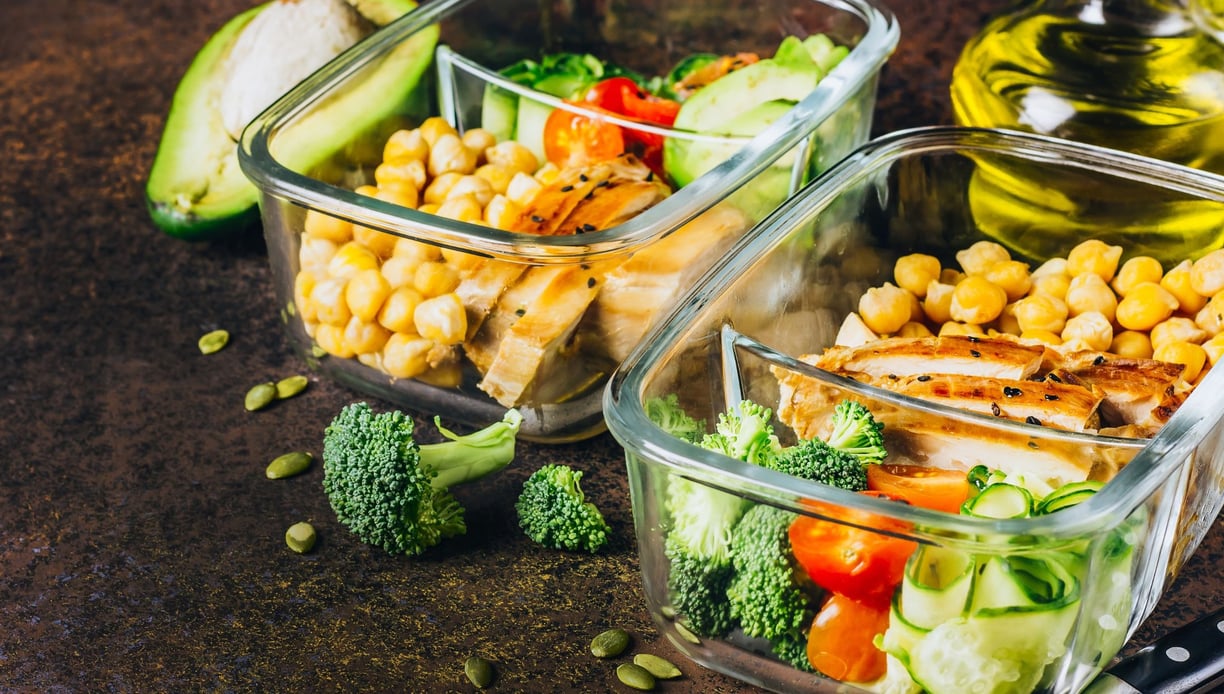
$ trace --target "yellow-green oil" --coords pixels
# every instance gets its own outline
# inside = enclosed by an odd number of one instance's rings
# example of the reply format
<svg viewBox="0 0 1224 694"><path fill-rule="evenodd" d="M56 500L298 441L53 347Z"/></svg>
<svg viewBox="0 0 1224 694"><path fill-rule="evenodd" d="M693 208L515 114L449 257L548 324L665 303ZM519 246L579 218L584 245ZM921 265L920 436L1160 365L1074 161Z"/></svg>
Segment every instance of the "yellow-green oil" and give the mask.
<svg viewBox="0 0 1224 694"><path fill-rule="evenodd" d="M1224 45L1174 15L1138 29L1134 23L1111 22L1099 12L1100 2L1080 3L1056 3L1061 11L1043 11L1042 2L995 20L967 44L953 72L951 95L957 124L1025 130L1135 153L1224 174ZM1170 263L1224 246L1224 204L1133 182L1103 177L1017 158L992 159L980 163L969 194L976 221L985 230L1027 256L1043 257L1090 236L1111 240L1128 248L1128 254L1150 253Z"/></svg>

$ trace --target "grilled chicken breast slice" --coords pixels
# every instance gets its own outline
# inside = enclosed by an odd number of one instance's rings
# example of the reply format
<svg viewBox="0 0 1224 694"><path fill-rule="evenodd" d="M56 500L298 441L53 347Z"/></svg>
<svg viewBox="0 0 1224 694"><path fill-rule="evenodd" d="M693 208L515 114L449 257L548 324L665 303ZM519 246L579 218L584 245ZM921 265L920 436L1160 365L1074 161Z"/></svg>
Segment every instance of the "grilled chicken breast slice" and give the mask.
<svg viewBox="0 0 1224 694"><path fill-rule="evenodd" d="M1005 339L962 336L938 336L911 338L886 338L852 347L833 346L828 349L813 362L816 366L835 373L864 373L876 378L892 376L914 376L937 373L1002 378L1022 380L1036 373L1042 364L1044 348Z"/></svg>
<svg viewBox="0 0 1224 694"><path fill-rule="evenodd" d="M1111 426L1133 425L1148 429L1159 428L1168 420L1188 395L1189 386L1180 378L1185 366L1152 359L1127 358L1102 352L1080 351L1063 354L1052 351L1047 360L1053 374L1068 373L1091 385L1103 395L1102 416Z"/></svg>

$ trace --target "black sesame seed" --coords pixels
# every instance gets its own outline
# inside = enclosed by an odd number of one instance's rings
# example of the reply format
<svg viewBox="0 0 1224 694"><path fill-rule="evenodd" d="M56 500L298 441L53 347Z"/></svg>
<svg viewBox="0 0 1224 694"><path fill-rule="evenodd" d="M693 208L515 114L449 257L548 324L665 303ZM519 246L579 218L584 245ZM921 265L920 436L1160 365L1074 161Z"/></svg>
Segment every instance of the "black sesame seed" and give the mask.
<svg viewBox="0 0 1224 694"><path fill-rule="evenodd" d="M1036 425L1041 425L1041 421L1034 416L1026 416L1025 422L1029 424Z"/></svg>
<svg viewBox="0 0 1224 694"><path fill-rule="evenodd" d="M1044 399L1048 401L1056 401L1060 399L1058 395L1049 393L1044 394Z"/></svg>
<svg viewBox="0 0 1224 694"><path fill-rule="evenodd" d="M1058 383L1061 383L1062 381L1058 375L1053 373L1047 375L1048 380Z"/></svg>
<svg viewBox="0 0 1224 694"><path fill-rule="evenodd" d="M596 187L605 187L610 185L610 180L608 179L603 179L596 184Z"/></svg>
<svg viewBox="0 0 1224 694"><path fill-rule="evenodd" d="M898 380L899 377L895 374L889 374L888 373L887 378L891 380Z"/></svg>
<svg viewBox="0 0 1224 694"><path fill-rule="evenodd" d="M917 382L926 382L932 379L930 375L923 374L916 377Z"/></svg>
<svg viewBox="0 0 1224 694"><path fill-rule="evenodd" d="M1001 409L997 403L992 402L990 408L993 415L997 417L1002 415Z"/></svg>
<svg viewBox="0 0 1224 694"><path fill-rule="evenodd" d="M1027 444L1028 447L1035 450L1039 448L1038 444L1034 441L1030 440Z"/></svg>
<svg viewBox="0 0 1224 694"><path fill-rule="evenodd" d="M516 315L521 317L521 316L525 315L526 311L526 309L522 308L518 308L515 312Z"/></svg>
<svg viewBox="0 0 1224 694"><path fill-rule="evenodd" d="M1093 361L1093 366L1098 366L1104 363L1106 359L1104 355L1098 355Z"/></svg>
<svg viewBox="0 0 1224 694"><path fill-rule="evenodd" d="M563 186L560 190L562 192L569 192L573 190L575 186L571 185L565 185L567 186Z"/></svg>
<svg viewBox="0 0 1224 694"><path fill-rule="evenodd" d="M1021 389L1009 386L1004 386L1003 393L1006 397L1010 398L1017 397L1023 394Z"/></svg>
<svg viewBox="0 0 1224 694"><path fill-rule="evenodd" d="M593 277L589 278L588 279L587 284L588 288L593 288L596 284L596 279Z"/></svg>
<svg viewBox="0 0 1224 694"><path fill-rule="evenodd" d="M981 355L980 351L976 350L970 350L970 355L974 358L979 358L982 356Z"/></svg>
<svg viewBox="0 0 1224 694"><path fill-rule="evenodd" d="M589 180L588 176L584 173L583 173L579 175L579 180L582 182L586 182Z"/></svg>
<svg viewBox="0 0 1224 694"><path fill-rule="evenodd" d="M975 343L980 342L980 338L979 337L972 335L967 336L967 337L970 342Z"/></svg>
<svg viewBox="0 0 1224 694"><path fill-rule="evenodd" d="M542 216L533 214L530 218L532 222L537 223L542 223L545 221Z"/></svg>
<svg viewBox="0 0 1224 694"><path fill-rule="evenodd" d="M583 230L588 232L590 231L594 231L598 228L596 226L590 223L585 223L581 226Z"/></svg>
<svg viewBox="0 0 1224 694"><path fill-rule="evenodd" d="M653 170L649 172L648 173L645 180L648 182L650 182L654 180L654 172Z"/></svg>

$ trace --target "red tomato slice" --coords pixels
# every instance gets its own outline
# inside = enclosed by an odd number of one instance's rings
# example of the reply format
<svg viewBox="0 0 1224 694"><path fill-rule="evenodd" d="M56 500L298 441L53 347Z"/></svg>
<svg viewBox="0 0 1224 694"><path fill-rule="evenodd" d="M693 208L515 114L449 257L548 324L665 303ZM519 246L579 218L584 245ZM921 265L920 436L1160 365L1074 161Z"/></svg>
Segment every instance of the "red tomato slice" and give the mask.
<svg viewBox="0 0 1224 694"><path fill-rule="evenodd" d="M961 471L915 465L887 464L867 465L868 489L886 493L890 496L904 500L915 506L944 511L955 514L968 497L971 489L965 472Z"/></svg>
<svg viewBox="0 0 1224 694"><path fill-rule="evenodd" d="M914 542L833 521L799 515L789 528L789 537L794 555L815 583L829 591L842 594L852 599L877 605L887 604L895 588L901 582L906 562L918 545ZM827 515L834 516L839 513L849 522L854 512L842 510ZM863 518L856 521L865 526L872 526L871 519ZM902 528L890 528L898 532ZM886 496L878 493L863 493Z"/></svg>
<svg viewBox="0 0 1224 694"><path fill-rule="evenodd" d="M681 107L678 102L651 94L643 90L632 79L625 77L614 77L597 83L590 88L585 96L585 101L607 111L650 123L671 127Z"/></svg>
<svg viewBox="0 0 1224 694"><path fill-rule="evenodd" d="M873 639L888 628L890 606L866 604L836 593L831 593L812 622L807 643L807 654L809 661L816 670L836 680L861 683L873 681L884 675L887 665L886 654L875 647Z"/></svg>
<svg viewBox="0 0 1224 694"><path fill-rule="evenodd" d="M626 149L625 140L621 128L605 121L580 115L563 109L555 109L546 120L543 137L546 158L561 167L582 166L595 162L609 160L621 155Z"/></svg>

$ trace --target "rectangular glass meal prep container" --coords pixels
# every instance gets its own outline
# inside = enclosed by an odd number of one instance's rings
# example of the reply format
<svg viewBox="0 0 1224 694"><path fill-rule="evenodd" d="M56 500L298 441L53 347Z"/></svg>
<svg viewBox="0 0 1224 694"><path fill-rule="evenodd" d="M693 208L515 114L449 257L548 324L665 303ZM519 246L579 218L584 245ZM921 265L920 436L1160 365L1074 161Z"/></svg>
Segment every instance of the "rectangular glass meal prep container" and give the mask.
<svg viewBox="0 0 1224 694"><path fill-rule="evenodd" d="M1078 692L1110 661L1147 616L1215 521L1224 498L1224 374L1208 369L1156 435L1144 439L1119 429L1072 431L960 409L817 368L811 358L837 343L841 326L867 290L893 281L896 259L920 251L955 267L956 252L982 240L1001 242L1032 269L1094 235L1153 254L1178 253L1182 240L1175 222L1154 222L1147 233L1121 224L1091 229L1093 214L1118 220L1110 202L1126 195L1179 212L1224 219L1224 178L1101 148L1006 131L935 127L901 132L869 142L792 198L720 259L624 362L605 389L605 411L610 431L625 449L646 600L658 628L676 648L697 663L769 689L788 692L923 691L1003 691ZM890 463L922 462L925 448L892 447L899 441L938 440L931 464L966 469L979 463L1033 479L1047 474L1106 482L1082 501L1052 513L998 519L945 512L860 494L791 476L694 445L660 427L685 432L657 406L670 396L709 432L744 399L769 407L780 446L794 445L798 427L821 423L840 400L858 400L883 422ZM804 671L809 624L835 594L788 575L803 588L802 626L760 627L747 606L729 621L710 604L749 604L751 590L769 592L769 582L734 583L753 569L735 564L692 579L692 556L717 568L734 548L736 523L763 506L792 520L783 555L805 567L802 527L834 527L869 548L887 547L907 558L903 573L873 574L864 560L859 581L841 589L874 609L881 647L832 660L817 647L826 675ZM1039 228L1047 256L1023 255L1025 219L999 213L986 178L1017 169L1040 173L1060 202L1080 212L1077 228L1056 242L1057 229ZM806 410L794 387L796 377L810 386ZM851 670L855 657L876 664L875 669ZM711 525L691 525L696 505ZM782 660L799 648L799 667ZM1041 466L1048 456L1071 468Z"/></svg>
<svg viewBox="0 0 1224 694"><path fill-rule="evenodd" d="M554 3L447 0L424 4L345 53L288 93L248 126L240 144L240 165L260 191L260 209L279 303L294 347L316 370L353 388L415 411L481 427L516 406L524 416L521 436L538 441L577 440L604 430L600 391L608 376L658 314L734 239L814 175L868 139L879 71L899 39L892 13L873 0L773 0L763 3L654 2ZM489 104L517 102L517 131L559 109L617 125L624 134L683 152L703 152L702 165L684 171L695 178L638 214L546 233L504 231L489 224L492 204L473 215L416 208L380 181L392 137L437 127L440 117L460 136L483 129L505 137L505 118ZM497 71L513 63L561 51L594 55L645 75L662 75L683 57L699 52L772 54L783 37L822 34L850 51L793 107L776 112L760 135L691 133L598 113L504 78ZM396 300L394 318L382 320L387 301L366 301L387 291L375 280L353 282L352 275L374 268L395 287L415 283L423 263L438 272L423 284L458 299L422 320L412 306L430 294ZM606 169L600 175L630 170L635 185L668 183L670 174L647 171L649 145L634 166ZM361 136L331 144L319 132L342 118ZM421 204L445 202L425 185L408 197ZM515 135L527 149L545 156L538 139ZM360 300L335 308L353 283ZM542 220L524 202L518 222ZM453 316L456 303L463 305L464 325L437 316ZM576 177L553 169L547 182ZM387 79L388 70L420 78ZM512 180L504 196L517 202ZM443 333L418 339L423 329ZM486 204L487 189L472 196Z"/></svg>

